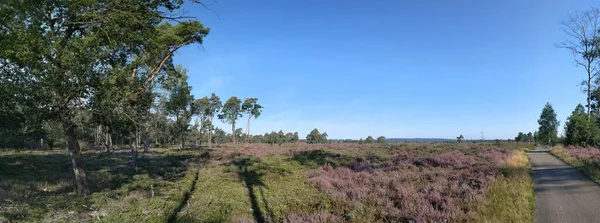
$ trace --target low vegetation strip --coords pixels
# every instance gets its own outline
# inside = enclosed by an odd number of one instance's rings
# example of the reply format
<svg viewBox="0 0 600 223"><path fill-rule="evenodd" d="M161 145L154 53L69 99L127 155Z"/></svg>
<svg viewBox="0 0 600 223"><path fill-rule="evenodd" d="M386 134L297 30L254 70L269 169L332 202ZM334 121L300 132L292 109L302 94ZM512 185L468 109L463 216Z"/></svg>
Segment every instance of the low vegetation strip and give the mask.
<svg viewBox="0 0 600 223"><path fill-rule="evenodd" d="M365 159L358 159L350 165L339 167L326 165L308 173L309 182L327 193L334 201L342 206L340 212L346 220L353 222L371 222L375 221L394 222L460 222L479 219L501 222L505 220L521 222L533 222L532 186L527 167L528 160L522 152L512 152L504 150L480 148L471 150L446 152L440 154L422 157L412 157L406 155L416 151L401 151L387 161L380 163L373 163ZM511 203L497 211L495 207ZM517 196L504 201L506 195ZM517 213L523 216L510 216ZM509 191L501 191L509 188Z"/></svg>
<svg viewBox="0 0 600 223"><path fill-rule="evenodd" d="M496 222L500 223L507 222L535 222L535 196L533 190L533 184L531 176L529 161L524 151L514 150L503 169L504 175L493 180L487 190L485 198L475 208L478 215L470 222Z"/></svg>
<svg viewBox="0 0 600 223"><path fill-rule="evenodd" d="M565 147L561 146L556 146L551 149L551 153L565 162L579 170L584 174L594 181L600 184L600 151L598 148L590 147L569 146Z"/></svg>
<svg viewBox="0 0 600 223"><path fill-rule="evenodd" d="M0 222L91 222L101 220L105 222L166 222L173 211L181 204L195 177L194 173L202 160L188 152L168 153L155 153L145 159L138 159L135 165L131 162L131 158L125 154L102 155L87 153L83 154L90 179L94 181L94 193L84 198L76 196L74 184L68 163L69 158L65 151L5 151L0 153L0 203Z"/></svg>
<svg viewBox="0 0 600 223"><path fill-rule="evenodd" d="M188 150L183 151L157 150L147 154L133 163L127 153L116 151L112 155L87 153L82 154L90 178L94 183L93 193L84 198L77 197L69 165L65 164L69 157L62 151L28 152L0 152L0 219L15 222L260 222L503 222L530 222L533 214L531 184L527 159L523 157L522 144L508 144L441 143L437 144L396 144L363 146L358 144L320 145L297 144L277 146L253 145L237 150L227 147L196 151Z"/></svg>

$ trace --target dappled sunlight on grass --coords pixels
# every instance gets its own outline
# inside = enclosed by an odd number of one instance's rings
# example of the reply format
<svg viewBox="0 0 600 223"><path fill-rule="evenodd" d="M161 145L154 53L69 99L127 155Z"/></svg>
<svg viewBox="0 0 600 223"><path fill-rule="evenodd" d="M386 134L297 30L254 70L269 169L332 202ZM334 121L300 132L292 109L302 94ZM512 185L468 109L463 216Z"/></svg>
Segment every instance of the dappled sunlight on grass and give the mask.
<svg viewBox="0 0 600 223"><path fill-rule="evenodd" d="M3 208L0 213L14 221L35 221L41 219L53 221L85 221L99 218L130 221L156 219L152 214L161 215L169 214L177 201L176 197L182 189L180 186L185 179L191 162L201 164L200 160L191 155L173 154L159 155L151 159L138 159L134 167L131 163L131 158L123 155L101 155L85 153L83 157L93 193L85 198L76 197L73 177L69 156L64 151L24 152L7 152L0 155L0 189L0 204Z"/></svg>

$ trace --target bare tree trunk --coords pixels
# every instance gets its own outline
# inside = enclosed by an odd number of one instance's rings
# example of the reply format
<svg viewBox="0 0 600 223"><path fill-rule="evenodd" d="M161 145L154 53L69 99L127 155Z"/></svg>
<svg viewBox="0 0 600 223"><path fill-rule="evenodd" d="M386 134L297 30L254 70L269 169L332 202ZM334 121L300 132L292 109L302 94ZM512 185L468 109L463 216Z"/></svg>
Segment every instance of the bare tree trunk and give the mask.
<svg viewBox="0 0 600 223"><path fill-rule="evenodd" d="M132 156L132 159L134 162L135 163L138 157L137 143L135 133L134 134L131 138L130 147L130 148Z"/></svg>
<svg viewBox="0 0 600 223"><path fill-rule="evenodd" d="M591 86L592 76L591 71L589 67L590 66L588 62L587 73L588 71L587 89L587 110L588 122L591 118L591 111L590 113L591 107Z"/></svg>
<svg viewBox="0 0 600 223"><path fill-rule="evenodd" d="M111 153L112 139L110 133L106 133L105 137L106 137L105 141L104 145L105 143L105 148L106 148L105 152L107 153Z"/></svg>
<svg viewBox="0 0 600 223"><path fill-rule="evenodd" d="M101 150L100 143L100 137L101 125L97 125L96 129L95 130L94 139L95 137L94 147L99 151Z"/></svg>
<svg viewBox="0 0 600 223"><path fill-rule="evenodd" d="M79 196L85 196L89 194L89 189L87 181L87 178L84 167L80 152L80 148L77 139L75 131L76 126L69 121L63 121L63 129L67 138L67 148L69 153L71 157L72 164L72 168L75 175L76 184L77 188L77 192Z"/></svg>
<svg viewBox="0 0 600 223"><path fill-rule="evenodd" d="M249 142L250 130L250 120L252 116L250 114L247 121L247 129L246 142L246 146Z"/></svg>
<svg viewBox="0 0 600 223"><path fill-rule="evenodd" d="M149 134L149 129L147 124L146 122L144 133L144 144L143 153L147 153L149 150L149 141L150 143Z"/></svg>
<svg viewBox="0 0 600 223"><path fill-rule="evenodd" d="M208 148L211 149L212 147L212 135L213 121L213 117L210 118L210 123L208 137Z"/></svg>
<svg viewBox="0 0 600 223"><path fill-rule="evenodd" d="M147 153L149 148L149 132L150 112L150 108L148 108L146 115L146 117L144 123L144 130L143 135L144 133L144 144L143 153Z"/></svg>
<svg viewBox="0 0 600 223"><path fill-rule="evenodd" d="M235 130L235 123L233 123L232 126L232 141L234 145L236 145L236 141Z"/></svg>
<svg viewBox="0 0 600 223"><path fill-rule="evenodd" d="M182 151L185 147L185 138L183 137L185 137L183 133L181 133L181 149Z"/></svg>
<svg viewBox="0 0 600 223"><path fill-rule="evenodd" d="M136 127L135 138L136 142L135 147L136 145L136 150L139 150L140 146L140 136L139 127Z"/></svg>

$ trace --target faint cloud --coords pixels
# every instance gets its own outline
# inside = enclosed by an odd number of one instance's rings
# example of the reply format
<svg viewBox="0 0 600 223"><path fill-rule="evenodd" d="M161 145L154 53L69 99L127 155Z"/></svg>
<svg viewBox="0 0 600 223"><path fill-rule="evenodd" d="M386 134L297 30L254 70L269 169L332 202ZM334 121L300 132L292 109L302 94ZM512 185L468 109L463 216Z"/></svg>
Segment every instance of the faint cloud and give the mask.
<svg viewBox="0 0 600 223"><path fill-rule="evenodd" d="M201 85L201 88L212 91L222 89L226 87L227 83L230 83L233 78L229 76L211 76L205 83Z"/></svg>

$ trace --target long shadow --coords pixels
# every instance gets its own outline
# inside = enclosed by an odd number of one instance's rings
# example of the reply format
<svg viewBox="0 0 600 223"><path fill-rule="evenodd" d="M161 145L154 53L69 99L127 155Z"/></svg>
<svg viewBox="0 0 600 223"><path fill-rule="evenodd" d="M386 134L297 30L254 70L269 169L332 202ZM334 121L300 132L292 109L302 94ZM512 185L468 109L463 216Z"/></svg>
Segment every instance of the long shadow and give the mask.
<svg viewBox="0 0 600 223"><path fill-rule="evenodd" d="M256 222L261 223L265 222L265 218L263 216L254 191L254 186L265 186L265 185L261 178L263 174L249 168L249 167L253 166L256 161L255 159L246 158L242 158L233 161L233 163L238 169L238 177L243 181L246 186L248 191L248 195L251 203L251 207L253 212L253 216Z"/></svg>
<svg viewBox="0 0 600 223"><path fill-rule="evenodd" d="M0 189L14 192L9 194L12 202L29 206L36 209L50 211L48 205L61 206L69 206L71 199L79 199L72 193L75 189L74 178L70 156L63 151L47 151L42 153L26 152L17 152L9 154L0 154ZM138 159L136 167L128 164L131 160L131 156L117 155L102 155L86 153L82 155L92 193L120 188L134 181L134 176L146 174L151 178L160 178L164 180L175 182L182 179L188 171L190 161L201 164L207 159L193 154L158 155L151 158ZM12 220L24 219L30 214L24 212L22 216L8 218ZM6 198L0 197L0 207ZM19 188L18 192L13 188ZM24 192L28 196L23 196Z"/></svg>
<svg viewBox="0 0 600 223"><path fill-rule="evenodd" d="M547 191L560 191L564 193L576 194L579 193L589 193L589 191L595 191L596 193L600 193L600 187L594 182L574 168L550 168L533 170L532 175L534 182L534 191L537 193L541 193Z"/></svg>
<svg viewBox="0 0 600 223"><path fill-rule="evenodd" d="M188 202L192 192L195 190L196 186L199 177L199 173L197 170L195 173L195 177L189 189L184 193L184 197L179 204L170 215L169 214L168 221L169 223L176 222L178 213L182 212L181 211L185 206Z"/></svg>
<svg viewBox="0 0 600 223"><path fill-rule="evenodd" d="M258 187L266 213L272 222L274 215L264 195L263 188L268 188L262 179L262 177L268 173L273 173L283 175L287 173L286 170L270 166L263 163L258 159L254 158L239 158L232 161L232 164L238 168L238 176L244 183L248 191L248 196L250 201L254 219L256 222L261 223L266 222L265 216L263 216L257 197L255 190L256 187Z"/></svg>
<svg viewBox="0 0 600 223"><path fill-rule="evenodd" d="M322 150L308 150L310 151L305 151L294 153L290 160L295 161L304 166L312 168L316 168L323 165L328 164L334 166L346 165L350 164L355 161L358 157L352 157L326 151Z"/></svg>
<svg viewBox="0 0 600 223"><path fill-rule="evenodd" d="M549 154L549 150L530 150L525 152L528 154Z"/></svg>

